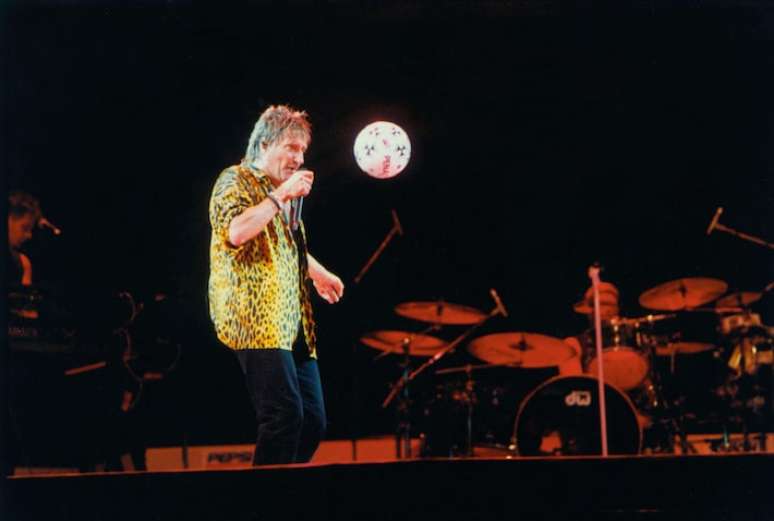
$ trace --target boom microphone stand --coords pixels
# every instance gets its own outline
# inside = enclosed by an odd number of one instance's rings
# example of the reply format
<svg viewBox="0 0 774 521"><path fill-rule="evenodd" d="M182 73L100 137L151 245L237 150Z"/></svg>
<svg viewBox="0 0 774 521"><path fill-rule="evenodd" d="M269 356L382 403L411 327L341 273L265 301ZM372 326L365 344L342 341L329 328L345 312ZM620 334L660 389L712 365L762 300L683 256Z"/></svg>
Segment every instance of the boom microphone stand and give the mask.
<svg viewBox="0 0 774 521"><path fill-rule="evenodd" d="M601 447L603 458L608 456L607 424L606 411L605 388L603 363L602 340L599 290L600 282L599 274L600 268L596 263L589 268L588 273L592 283L593 293L596 355L598 362L597 367L599 415L600 419Z"/></svg>
<svg viewBox="0 0 774 521"><path fill-rule="evenodd" d="M722 207L718 207L707 229L706 235L710 235L715 229L728 233L734 236L752 243L774 250L774 243L769 242L755 236L740 232L730 227L724 225L719 222L719 218L724 209Z"/></svg>
<svg viewBox="0 0 774 521"><path fill-rule="evenodd" d="M395 210L391 209L393 224L382 242L353 279L355 284L359 284L363 277L383 252L395 235L403 235L403 230L397 214ZM357 460L357 442L358 434L355 426L357 413L357 409L355 400L358 395L355 382L355 377L352 378L352 395L351 416L350 437L353 462ZM357 339L352 342L353 360L355 359L357 348ZM403 346L407 349L410 346Z"/></svg>

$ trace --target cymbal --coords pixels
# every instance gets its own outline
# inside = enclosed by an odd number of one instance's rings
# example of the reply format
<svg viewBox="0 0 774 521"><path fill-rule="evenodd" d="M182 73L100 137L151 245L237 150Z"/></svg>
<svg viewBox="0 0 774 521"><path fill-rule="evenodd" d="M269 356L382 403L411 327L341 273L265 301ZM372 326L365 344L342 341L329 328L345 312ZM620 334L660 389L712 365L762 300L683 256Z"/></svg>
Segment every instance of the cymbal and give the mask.
<svg viewBox="0 0 774 521"><path fill-rule="evenodd" d="M434 324L463 325L468 325L477 324L485 318L486 314L472 307L449 303L442 301L418 301L416 302L407 302L399 304L395 307L396 314L408 318Z"/></svg>
<svg viewBox="0 0 774 521"><path fill-rule="evenodd" d="M464 372L469 372L477 370L486 369L496 368L511 367L511 368L520 366L517 364L479 364L475 365L469 364L469 365L450 368L442 369L435 371L436 375L450 374Z"/></svg>
<svg viewBox="0 0 774 521"><path fill-rule="evenodd" d="M381 330L367 333L359 339L360 341L367 346L389 353L403 354L403 346L404 342L408 342L409 348L409 354L415 356L431 356L435 354L448 344L444 341L432 336L395 330Z"/></svg>
<svg viewBox="0 0 774 521"><path fill-rule="evenodd" d="M715 303L716 308L730 308L746 306L760 300L762 296L762 292L735 292L737 293L732 293L721 298Z"/></svg>
<svg viewBox="0 0 774 521"><path fill-rule="evenodd" d="M573 349L560 339L542 334L519 332L509 332L486 335L475 339L469 344L468 349L472 355L486 362L494 364L517 364L525 368L538 368L555 366L565 361L575 355Z"/></svg>
<svg viewBox="0 0 774 521"><path fill-rule="evenodd" d="M666 311L676 311L694 308L715 300L727 290L727 284L722 280L710 278L682 278L661 284L642 293L639 298L639 304L645 308Z"/></svg>
<svg viewBox="0 0 774 521"><path fill-rule="evenodd" d="M656 346L656 355L661 356L670 356L674 354L692 354L699 353L711 350L715 348L714 344L697 342L673 342L675 343L670 343L664 346Z"/></svg>

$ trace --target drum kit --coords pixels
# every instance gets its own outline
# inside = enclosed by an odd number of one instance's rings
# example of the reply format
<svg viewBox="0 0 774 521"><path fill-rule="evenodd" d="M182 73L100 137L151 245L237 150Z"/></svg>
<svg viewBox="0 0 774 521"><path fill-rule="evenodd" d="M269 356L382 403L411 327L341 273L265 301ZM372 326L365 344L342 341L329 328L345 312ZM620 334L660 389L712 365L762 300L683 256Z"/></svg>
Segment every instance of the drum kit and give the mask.
<svg viewBox="0 0 774 521"><path fill-rule="evenodd" d="M599 362L594 345L594 327L568 340L528 330L487 334L466 342L466 352L481 363L435 369L432 381L442 375L461 378L449 384L435 384L431 399L419 404L426 421L412 427L411 404L417 404L407 391L414 378L460 345L486 320L498 314L508 316L498 297L496 310L488 314L472 307L440 301L404 302L394 308L396 315L430 325L420 333L397 330L374 331L361 336L361 343L382 353L378 356L402 355L403 373L382 405L386 407L398 397L398 457L411 455L400 450L412 433L422 438L422 456L475 456L486 446L508 456L569 455L600 455L600 415L596 405L601 387L596 377ZM681 372L676 360L708 355L723 368L721 381L706 382L694 377L690 385L707 387L707 392L724 400L722 428L765 437L774 416L772 376L774 333L751 308L772 288L726 294L729 285L719 279L694 277L665 282L640 294L639 305L654 313L636 317L606 317L601 321L602 355L609 454L693 452L685 432L684 389L676 388L674 374ZM476 411L496 396L481 390L476 377L490 370L507 371L507 378L517 379L526 369L555 369L558 374L549 377L520 398L517 409L508 413L509 438L494 441L476 438L483 430L472 424L497 420ZM470 326L469 330L450 343L429 334L446 326ZM745 443L745 450L766 450L763 444ZM591 308L576 304L575 311L590 316ZM428 359L412 372L412 359ZM564 369L575 359L578 371Z"/></svg>

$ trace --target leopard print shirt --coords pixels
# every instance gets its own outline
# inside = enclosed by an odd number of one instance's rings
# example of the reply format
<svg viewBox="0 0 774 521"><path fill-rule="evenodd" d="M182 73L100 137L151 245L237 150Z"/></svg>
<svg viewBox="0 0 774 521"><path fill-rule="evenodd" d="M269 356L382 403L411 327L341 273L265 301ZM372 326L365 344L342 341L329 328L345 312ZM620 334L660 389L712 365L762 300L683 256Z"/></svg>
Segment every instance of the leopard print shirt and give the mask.
<svg viewBox="0 0 774 521"><path fill-rule="evenodd" d="M233 349L254 349L275 348L291 350L301 323L310 355L316 358L315 324L313 319L307 272L299 275L298 248L282 212L278 212L262 231L253 239L238 247L233 246L228 240L228 231L231 220L264 199L272 188L270 180L265 173L246 165L236 165L223 171L215 183L209 205L209 217L212 230L210 248L209 311L219 340ZM304 226L301 221L302 255L307 255Z"/></svg>

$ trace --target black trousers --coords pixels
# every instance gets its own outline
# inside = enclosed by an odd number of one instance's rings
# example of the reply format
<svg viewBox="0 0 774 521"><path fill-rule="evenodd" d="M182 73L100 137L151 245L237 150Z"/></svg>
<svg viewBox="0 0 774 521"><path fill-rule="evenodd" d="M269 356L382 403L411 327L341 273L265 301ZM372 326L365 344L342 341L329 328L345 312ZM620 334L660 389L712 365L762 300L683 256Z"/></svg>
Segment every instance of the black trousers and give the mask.
<svg viewBox="0 0 774 521"><path fill-rule="evenodd" d="M293 352L279 349L250 349L234 351L241 365L257 418L257 437L253 465L292 463L302 463L310 461L325 434L326 418L320 375L316 360L310 358L303 341L303 335L298 335L302 338L294 346Z"/></svg>

